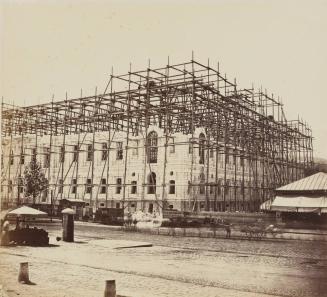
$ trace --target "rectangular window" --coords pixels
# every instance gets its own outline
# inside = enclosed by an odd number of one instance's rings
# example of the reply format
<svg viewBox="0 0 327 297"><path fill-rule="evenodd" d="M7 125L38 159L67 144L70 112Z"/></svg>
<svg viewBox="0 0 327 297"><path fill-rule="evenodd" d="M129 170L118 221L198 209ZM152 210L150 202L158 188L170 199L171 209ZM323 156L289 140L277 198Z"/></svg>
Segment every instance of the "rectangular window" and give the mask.
<svg viewBox="0 0 327 297"><path fill-rule="evenodd" d="M92 192L92 183L91 179L87 179L86 186L86 193L89 194Z"/></svg>
<svg viewBox="0 0 327 297"><path fill-rule="evenodd" d="M63 193L63 180L61 179L59 180L58 193Z"/></svg>
<svg viewBox="0 0 327 297"><path fill-rule="evenodd" d="M175 194L175 180L170 180L169 183L169 194Z"/></svg>
<svg viewBox="0 0 327 297"><path fill-rule="evenodd" d="M14 165L14 156L13 151L11 151L10 156L10 165Z"/></svg>
<svg viewBox="0 0 327 297"><path fill-rule="evenodd" d="M116 181L117 186L116 187L116 194L120 194L121 193L122 185L121 187L122 183L122 179L121 178L117 178Z"/></svg>
<svg viewBox="0 0 327 297"><path fill-rule="evenodd" d="M107 160L108 151L108 147L106 142L104 143L102 143L102 155L101 160L103 161Z"/></svg>
<svg viewBox="0 0 327 297"><path fill-rule="evenodd" d="M59 155L60 162L64 162L65 156L65 148L66 147L62 146L60 148L60 157Z"/></svg>
<svg viewBox="0 0 327 297"><path fill-rule="evenodd" d="M243 167L244 165L244 159L245 158L241 157L240 162L240 166Z"/></svg>
<svg viewBox="0 0 327 297"><path fill-rule="evenodd" d="M44 190L42 194L42 202L46 202L47 200L48 194L48 190Z"/></svg>
<svg viewBox="0 0 327 297"><path fill-rule="evenodd" d="M92 161L93 159L93 146L94 145L90 144L88 145L87 146L87 161Z"/></svg>
<svg viewBox="0 0 327 297"><path fill-rule="evenodd" d="M23 165L24 165L25 161L25 156L23 152L20 157L20 164Z"/></svg>
<svg viewBox="0 0 327 297"><path fill-rule="evenodd" d="M103 178L101 180L101 187L100 192L101 194L105 194L106 192L106 180L107 179Z"/></svg>
<svg viewBox="0 0 327 297"><path fill-rule="evenodd" d="M116 208L120 208L120 203L118 201L116 204Z"/></svg>
<svg viewBox="0 0 327 297"><path fill-rule="evenodd" d="M12 191L12 180L9 180L8 183L8 192L11 193Z"/></svg>
<svg viewBox="0 0 327 297"><path fill-rule="evenodd" d="M77 190L77 181L78 180L74 179L72 181L72 193L75 194L76 194Z"/></svg>
<svg viewBox="0 0 327 297"><path fill-rule="evenodd" d="M50 162L50 150L49 148L45 148L44 163L44 168L49 168Z"/></svg>
<svg viewBox="0 0 327 297"><path fill-rule="evenodd" d="M122 160L123 158L123 142L117 142L116 144L117 152L116 159L118 160Z"/></svg>
<svg viewBox="0 0 327 297"><path fill-rule="evenodd" d="M135 142L132 152L133 155L136 156L138 155L138 140L133 141Z"/></svg>
<svg viewBox="0 0 327 297"><path fill-rule="evenodd" d="M210 185L210 194L213 194L214 192L214 185Z"/></svg>
<svg viewBox="0 0 327 297"><path fill-rule="evenodd" d="M73 162L77 162L78 160L78 154L79 148L78 150L78 145L74 145L73 150Z"/></svg>
<svg viewBox="0 0 327 297"><path fill-rule="evenodd" d="M169 152L171 153L175 153L175 149L174 138L171 138L170 141L170 145L169 143L170 148Z"/></svg>
<svg viewBox="0 0 327 297"><path fill-rule="evenodd" d="M132 181L131 184L132 184L131 189L131 194L136 194L137 192L137 181Z"/></svg>
<svg viewBox="0 0 327 297"><path fill-rule="evenodd" d="M212 158L213 158L214 154L214 149L211 147L209 151L209 157Z"/></svg>
<svg viewBox="0 0 327 297"><path fill-rule="evenodd" d="M204 184L200 184L200 194L205 194L205 185Z"/></svg>
<svg viewBox="0 0 327 297"><path fill-rule="evenodd" d="M189 139L189 154L192 154L193 152L193 139Z"/></svg>
<svg viewBox="0 0 327 297"><path fill-rule="evenodd" d="M32 159L36 159L37 151L36 147L35 149L34 147L32 150Z"/></svg>
<svg viewBox="0 0 327 297"><path fill-rule="evenodd" d="M19 177L18 180L18 196L21 192L22 194L24 189L23 187L24 183L23 181L23 178Z"/></svg>

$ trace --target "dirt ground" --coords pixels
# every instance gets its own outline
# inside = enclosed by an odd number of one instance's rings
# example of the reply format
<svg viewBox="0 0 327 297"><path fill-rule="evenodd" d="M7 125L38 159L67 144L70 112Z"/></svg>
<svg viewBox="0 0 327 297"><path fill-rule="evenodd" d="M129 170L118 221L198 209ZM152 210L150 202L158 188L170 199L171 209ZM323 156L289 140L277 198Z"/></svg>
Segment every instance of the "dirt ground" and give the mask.
<svg viewBox="0 0 327 297"><path fill-rule="evenodd" d="M58 242L54 239L62 234L60 223L48 227L50 234L50 247L33 247L21 246L0 248L0 283L4 285L9 297L17 296L36 297L89 297L104 296L105 280L116 279L117 293L126 297L182 296L228 297L241 296L247 297L290 296L298 297L307 296L327 296L327 242L291 241L248 241L244 240L161 236L138 233L128 233L92 224L76 224L74 243ZM35 285L19 284L17 280L20 262L28 262L30 279ZM145 247L117 249L120 240L136 242L140 241L153 243L152 247Z"/></svg>

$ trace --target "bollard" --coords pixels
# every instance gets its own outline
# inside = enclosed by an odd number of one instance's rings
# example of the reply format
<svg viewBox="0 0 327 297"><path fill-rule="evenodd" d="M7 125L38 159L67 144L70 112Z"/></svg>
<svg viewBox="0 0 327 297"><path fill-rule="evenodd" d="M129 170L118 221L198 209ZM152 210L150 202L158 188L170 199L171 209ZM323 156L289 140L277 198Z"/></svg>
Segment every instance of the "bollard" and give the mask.
<svg viewBox="0 0 327 297"><path fill-rule="evenodd" d="M26 283L26 284L30 283L29 277L28 266L28 262L22 262L21 264L20 262L20 267L18 279L18 282L22 283Z"/></svg>
<svg viewBox="0 0 327 297"><path fill-rule="evenodd" d="M116 287L115 280L107 280L106 282L104 294L104 297L116 297Z"/></svg>
<svg viewBox="0 0 327 297"><path fill-rule="evenodd" d="M72 209L67 208L62 211L63 217L63 241L70 242L74 242L74 217L75 211Z"/></svg>

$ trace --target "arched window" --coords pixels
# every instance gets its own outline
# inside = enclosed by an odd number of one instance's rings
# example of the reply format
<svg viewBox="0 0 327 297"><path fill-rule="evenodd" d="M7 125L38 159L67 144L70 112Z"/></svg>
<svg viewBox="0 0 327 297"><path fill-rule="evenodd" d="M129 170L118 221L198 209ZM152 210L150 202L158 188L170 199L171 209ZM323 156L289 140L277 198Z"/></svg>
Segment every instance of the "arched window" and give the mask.
<svg viewBox="0 0 327 297"><path fill-rule="evenodd" d="M149 133L147 137L147 162L150 163L157 163L158 149L158 136L156 132L154 131L153 131Z"/></svg>
<svg viewBox="0 0 327 297"><path fill-rule="evenodd" d="M148 194L155 194L156 192L156 174L153 172L151 172L148 176Z"/></svg>
<svg viewBox="0 0 327 297"><path fill-rule="evenodd" d="M199 158L200 156L199 162L200 164L204 164L205 147L205 136L202 132L199 136Z"/></svg>

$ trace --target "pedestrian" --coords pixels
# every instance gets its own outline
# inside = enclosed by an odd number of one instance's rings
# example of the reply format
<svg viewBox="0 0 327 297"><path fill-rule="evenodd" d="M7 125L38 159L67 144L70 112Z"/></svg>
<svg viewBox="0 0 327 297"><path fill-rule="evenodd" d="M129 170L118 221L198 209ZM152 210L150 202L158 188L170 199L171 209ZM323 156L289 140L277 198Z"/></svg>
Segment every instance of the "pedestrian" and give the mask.
<svg viewBox="0 0 327 297"><path fill-rule="evenodd" d="M9 243L9 222L6 220L5 220L2 227L1 236L1 245L8 245Z"/></svg>
<svg viewBox="0 0 327 297"><path fill-rule="evenodd" d="M226 236L226 238L231 238L231 228L229 223L228 222L225 226Z"/></svg>

